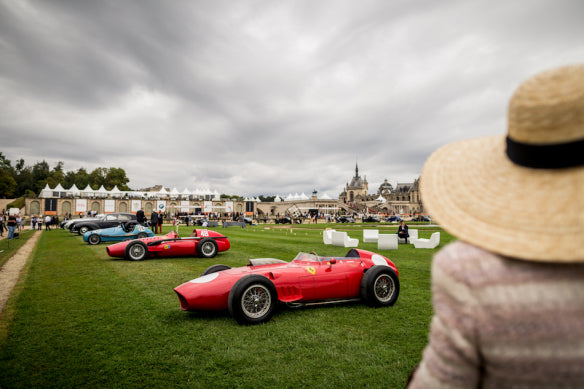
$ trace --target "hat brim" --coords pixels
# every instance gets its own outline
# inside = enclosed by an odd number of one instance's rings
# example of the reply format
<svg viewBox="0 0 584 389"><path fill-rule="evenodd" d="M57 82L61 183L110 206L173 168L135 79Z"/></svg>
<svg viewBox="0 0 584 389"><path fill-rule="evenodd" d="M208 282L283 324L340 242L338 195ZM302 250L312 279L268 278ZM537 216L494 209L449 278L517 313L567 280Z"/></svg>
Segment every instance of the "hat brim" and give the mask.
<svg viewBox="0 0 584 389"><path fill-rule="evenodd" d="M422 200L426 211L446 230L461 240L503 255L526 260L548 262L584 262L584 167L557 169L533 169L516 165L507 158L505 135L460 141L440 148L425 162L420 183Z"/></svg>

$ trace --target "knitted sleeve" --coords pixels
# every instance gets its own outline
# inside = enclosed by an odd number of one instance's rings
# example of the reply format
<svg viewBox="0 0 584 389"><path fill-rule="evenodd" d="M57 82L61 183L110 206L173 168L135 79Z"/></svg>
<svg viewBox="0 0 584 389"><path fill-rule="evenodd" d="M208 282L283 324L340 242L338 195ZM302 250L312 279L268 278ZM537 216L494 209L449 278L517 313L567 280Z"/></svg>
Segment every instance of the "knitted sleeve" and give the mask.
<svg viewBox="0 0 584 389"><path fill-rule="evenodd" d="M476 302L470 285L461 278L464 273L465 265L464 261L465 251L455 244L444 249L435 256L432 267L432 283L434 314L431 324L429 343L424 352L423 359L409 387L414 388L472 388L478 385L481 360L476 342L476 332L474 323Z"/></svg>
<svg viewBox="0 0 584 389"><path fill-rule="evenodd" d="M410 388L506 388L510 387L541 388L584 388L584 264L539 263L502 257L463 242L457 242L447 246L435 256L432 267L434 316L431 325L428 345L424 351L422 361L413 378Z"/></svg>

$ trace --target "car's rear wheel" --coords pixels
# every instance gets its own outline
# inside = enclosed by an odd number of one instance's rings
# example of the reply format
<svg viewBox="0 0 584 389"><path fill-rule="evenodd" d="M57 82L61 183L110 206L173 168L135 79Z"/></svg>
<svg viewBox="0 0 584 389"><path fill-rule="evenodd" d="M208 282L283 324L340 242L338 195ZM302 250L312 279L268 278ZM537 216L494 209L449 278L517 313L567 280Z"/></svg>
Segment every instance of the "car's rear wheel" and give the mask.
<svg viewBox="0 0 584 389"><path fill-rule="evenodd" d="M221 264L217 264L209 267L202 272L201 275L202 276L213 273L225 270L232 269L229 266Z"/></svg>
<svg viewBox="0 0 584 389"><path fill-rule="evenodd" d="M140 261L145 259L148 253L148 249L145 243L141 241L132 241L126 246L125 253L125 258L134 261Z"/></svg>
<svg viewBox="0 0 584 389"><path fill-rule="evenodd" d="M197 246L197 252L199 256L206 258L211 258L215 256L217 254L218 250L218 246L214 239L209 238L205 238L200 241Z"/></svg>
<svg viewBox="0 0 584 389"><path fill-rule="evenodd" d="M147 237L147 234L143 232L142 232L137 235L137 239L142 239Z"/></svg>
<svg viewBox="0 0 584 389"><path fill-rule="evenodd" d="M229 311L232 317L240 324L258 324L270 320L275 310L277 302L277 291L274 285L268 278L258 275L248 275L237 281L229 293L228 304Z"/></svg>
<svg viewBox="0 0 584 389"><path fill-rule="evenodd" d="M368 305L375 306L391 306L395 304L399 295L400 286L398 277L394 271L387 266L374 266L369 269L365 273L361 283L361 297Z"/></svg>
<svg viewBox="0 0 584 389"><path fill-rule="evenodd" d="M88 238L88 243L91 245L96 245L100 243L101 241L101 239L99 235L97 234L91 234Z"/></svg>

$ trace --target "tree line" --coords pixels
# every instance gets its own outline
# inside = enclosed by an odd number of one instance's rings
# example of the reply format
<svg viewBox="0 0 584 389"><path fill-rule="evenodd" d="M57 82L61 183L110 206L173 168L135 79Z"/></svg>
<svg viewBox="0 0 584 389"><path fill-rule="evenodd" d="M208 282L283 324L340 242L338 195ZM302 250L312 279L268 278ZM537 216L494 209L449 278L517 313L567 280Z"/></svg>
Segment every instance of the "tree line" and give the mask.
<svg viewBox="0 0 584 389"><path fill-rule="evenodd" d="M99 167L90 172L84 168L80 168L76 171L65 171L63 162L59 161L52 169L46 161L38 162L31 166L26 164L23 158L16 161L14 165L0 151L0 198L37 197L47 184L53 189L59 182L66 190L74 184L81 190L89 186L95 190L99 189L103 185L107 190L111 190L116 185L120 191L132 190L127 185L129 181L123 169L111 167L107 168Z"/></svg>

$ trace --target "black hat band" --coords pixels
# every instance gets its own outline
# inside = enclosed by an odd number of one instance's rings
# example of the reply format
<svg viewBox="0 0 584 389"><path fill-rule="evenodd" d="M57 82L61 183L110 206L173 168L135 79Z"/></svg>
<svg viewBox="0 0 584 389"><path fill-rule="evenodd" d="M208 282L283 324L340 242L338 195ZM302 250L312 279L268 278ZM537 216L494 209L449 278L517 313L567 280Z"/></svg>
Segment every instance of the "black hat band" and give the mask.
<svg viewBox="0 0 584 389"><path fill-rule="evenodd" d="M511 139L507 135L507 148L506 152L511 161L519 165L532 168L547 169L552 169L574 167L579 166L584 164L584 139L577 141L567 143L543 145L536 145L517 142Z"/></svg>

